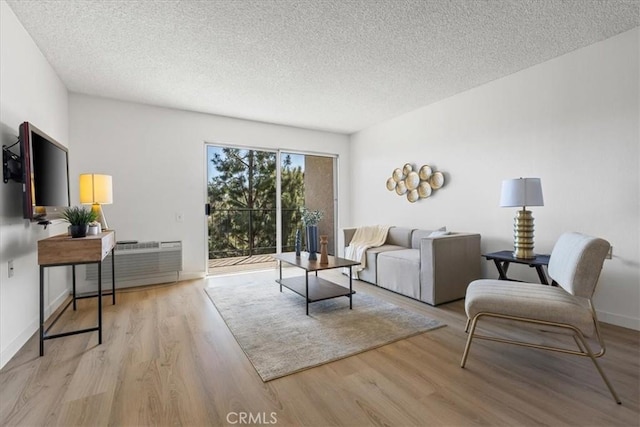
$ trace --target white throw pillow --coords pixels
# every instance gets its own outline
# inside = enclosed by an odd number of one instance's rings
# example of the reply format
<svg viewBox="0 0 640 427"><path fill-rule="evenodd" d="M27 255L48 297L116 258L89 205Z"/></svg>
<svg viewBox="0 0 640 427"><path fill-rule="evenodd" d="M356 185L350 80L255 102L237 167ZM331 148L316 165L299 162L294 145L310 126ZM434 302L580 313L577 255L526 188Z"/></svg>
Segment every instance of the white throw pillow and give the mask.
<svg viewBox="0 0 640 427"><path fill-rule="evenodd" d="M430 233L428 237L435 237L442 236L450 234L450 232L446 230L446 225L445 227L441 227L441 228Z"/></svg>

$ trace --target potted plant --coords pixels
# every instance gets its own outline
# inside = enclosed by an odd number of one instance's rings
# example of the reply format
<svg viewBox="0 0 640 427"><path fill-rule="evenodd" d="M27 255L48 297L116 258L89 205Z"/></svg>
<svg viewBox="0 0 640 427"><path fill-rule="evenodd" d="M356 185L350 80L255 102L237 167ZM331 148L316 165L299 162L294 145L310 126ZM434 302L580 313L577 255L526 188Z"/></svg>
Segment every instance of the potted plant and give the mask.
<svg viewBox="0 0 640 427"><path fill-rule="evenodd" d="M72 238L86 237L89 226L89 224L97 219L97 213L87 207L81 207L74 206L63 209L62 216L65 221L69 222L70 226L70 233Z"/></svg>
<svg viewBox="0 0 640 427"><path fill-rule="evenodd" d="M309 253L309 260L317 260L318 242L318 224L324 216L324 212L319 210L310 210L303 206L302 211L302 221L306 231L307 250Z"/></svg>

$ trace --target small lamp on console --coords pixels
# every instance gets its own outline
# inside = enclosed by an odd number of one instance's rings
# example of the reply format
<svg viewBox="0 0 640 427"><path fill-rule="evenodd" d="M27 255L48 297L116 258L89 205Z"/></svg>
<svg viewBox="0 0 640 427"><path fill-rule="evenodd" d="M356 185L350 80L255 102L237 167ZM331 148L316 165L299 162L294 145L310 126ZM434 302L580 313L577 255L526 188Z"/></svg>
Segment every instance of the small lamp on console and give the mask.
<svg viewBox="0 0 640 427"><path fill-rule="evenodd" d="M530 210L525 209L528 206L543 206L543 197L542 193L541 182L539 178L520 178L505 180L502 183L502 187L500 203L500 207L523 207L517 213L514 219L514 248L513 257L521 259L531 259L535 258L534 247L534 220Z"/></svg>
<svg viewBox="0 0 640 427"><path fill-rule="evenodd" d="M96 212L100 223L103 230L107 230L108 226L101 205L113 203L112 182L112 176L101 174L81 174L79 183L80 203L85 204L92 204L92 211Z"/></svg>

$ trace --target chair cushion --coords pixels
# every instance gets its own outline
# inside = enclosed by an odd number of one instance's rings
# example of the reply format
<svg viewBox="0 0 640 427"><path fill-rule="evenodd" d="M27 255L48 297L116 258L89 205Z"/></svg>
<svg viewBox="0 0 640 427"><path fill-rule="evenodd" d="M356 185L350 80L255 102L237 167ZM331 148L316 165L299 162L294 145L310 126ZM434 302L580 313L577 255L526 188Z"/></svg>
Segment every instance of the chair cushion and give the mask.
<svg viewBox="0 0 640 427"><path fill-rule="evenodd" d="M536 284L498 280L483 279L474 281L467 287L465 306L467 316L471 319L479 313L492 313L571 325L579 329L586 337L594 334L594 322L587 300L570 294L560 287L556 287Z"/></svg>
<svg viewBox="0 0 640 427"><path fill-rule="evenodd" d="M591 298L595 290L602 267L610 245L606 240L573 232L562 234L554 246L548 267L549 276L568 292L574 295L586 298Z"/></svg>

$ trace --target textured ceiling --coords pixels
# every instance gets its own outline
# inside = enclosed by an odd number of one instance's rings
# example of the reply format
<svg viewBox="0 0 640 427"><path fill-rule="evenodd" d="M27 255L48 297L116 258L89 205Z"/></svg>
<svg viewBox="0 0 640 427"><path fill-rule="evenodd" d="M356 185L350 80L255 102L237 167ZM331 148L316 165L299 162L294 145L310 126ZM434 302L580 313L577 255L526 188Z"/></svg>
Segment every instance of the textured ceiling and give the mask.
<svg viewBox="0 0 640 427"><path fill-rule="evenodd" d="M8 3L70 91L142 103L316 129L350 133L598 41L640 25L639 0L335 0L326 0L100 1L86 0L44 1L7 0Z"/></svg>

